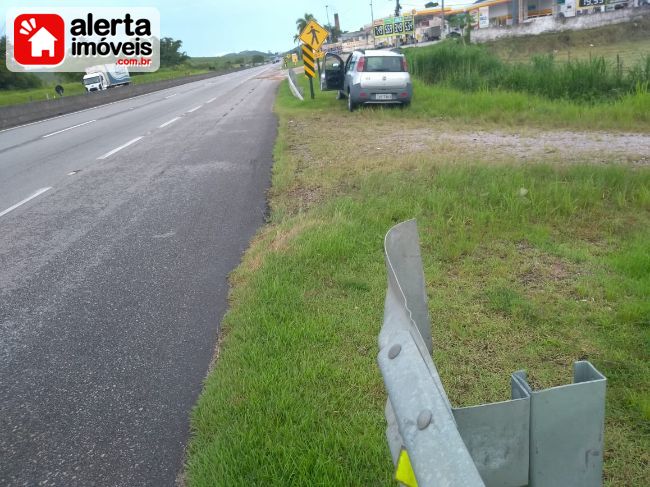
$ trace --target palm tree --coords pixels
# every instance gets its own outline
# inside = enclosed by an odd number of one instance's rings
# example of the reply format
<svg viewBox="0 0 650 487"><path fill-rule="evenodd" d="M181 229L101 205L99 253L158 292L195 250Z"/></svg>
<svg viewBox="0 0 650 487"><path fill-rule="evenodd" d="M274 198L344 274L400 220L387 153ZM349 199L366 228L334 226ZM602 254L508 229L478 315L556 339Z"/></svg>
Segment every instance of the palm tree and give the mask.
<svg viewBox="0 0 650 487"><path fill-rule="evenodd" d="M306 12L304 16L305 17L296 19L296 25L298 33L294 36L294 42L297 42L299 38L300 33L304 30L306 26L311 20L315 20L315 17L311 14L307 13Z"/></svg>

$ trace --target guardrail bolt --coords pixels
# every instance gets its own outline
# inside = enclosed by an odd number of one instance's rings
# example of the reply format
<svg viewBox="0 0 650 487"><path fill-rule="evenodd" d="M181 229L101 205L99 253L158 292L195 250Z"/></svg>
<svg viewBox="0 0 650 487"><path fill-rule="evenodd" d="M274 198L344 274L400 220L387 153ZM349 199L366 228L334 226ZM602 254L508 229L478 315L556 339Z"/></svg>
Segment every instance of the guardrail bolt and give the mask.
<svg viewBox="0 0 650 487"><path fill-rule="evenodd" d="M400 353L402 348L400 344L394 344L390 349L388 353L388 355L389 359L393 359L397 357Z"/></svg>
<svg viewBox="0 0 650 487"><path fill-rule="evenodd" d="M431 422L432 418L432 414L430 410L427 409L420 412L417 419L417 425L419 430L423 430L428 427L428 426Z"/></svg>

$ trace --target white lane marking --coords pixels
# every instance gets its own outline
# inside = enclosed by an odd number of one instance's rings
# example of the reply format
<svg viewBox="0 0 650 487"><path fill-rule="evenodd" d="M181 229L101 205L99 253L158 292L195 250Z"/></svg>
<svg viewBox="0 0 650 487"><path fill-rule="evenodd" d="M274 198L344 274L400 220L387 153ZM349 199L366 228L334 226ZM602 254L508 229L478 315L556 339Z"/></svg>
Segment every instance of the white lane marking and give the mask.
<svg viewBox="0 0 650 487"><path fill-rule="evenodd" d="M172 94L168 96L165 97L165 99L168 99L173 97L177 95L177 93L173 93L175 94Z"/></svg>
<svg viewBox="0 0 650 487"><path fill-rule="evenodd" d="M164 127L173 123L181 118L182 117L176 117L160 125L159 128L164 128Z"/></svg>
<svg viewBox="0 0 650 487"><path fill-rule="evenodd" d="M42 136L42 138L46 138L72 129L85 125L95 122L97 120L89 120L91 121L84 122L64 129Z"/></svg>
<svg viewBox="0 0 650 487"><path fill-rule="evenodd" d="M119 151L133 144L143 138L143 136L139 136L120 146L97 158L100 159L105 159L109 157Z"/></svg>
<svg viewBox="0 0 650 487"><path fill-rule="evenodd" d="M38 190L35 193L19 202L4 211L0 212L0 217L5 215L24 204L53 188L51 187L46 187Z"/></svg>
<svg viewBox="0 0 650 487"><path fill-rule="evenodd" d="M198 106L193 108L187 111L187 113L191 113L197 110L203 106L201 105Z"/></svg>
<svg viewBox="0 0 650 487"><path fill-rule="evenodd" d="M214 101L215 99L216 101L216 97L214 97L208 100L207 101L206 103L210 103Z"/></svg>

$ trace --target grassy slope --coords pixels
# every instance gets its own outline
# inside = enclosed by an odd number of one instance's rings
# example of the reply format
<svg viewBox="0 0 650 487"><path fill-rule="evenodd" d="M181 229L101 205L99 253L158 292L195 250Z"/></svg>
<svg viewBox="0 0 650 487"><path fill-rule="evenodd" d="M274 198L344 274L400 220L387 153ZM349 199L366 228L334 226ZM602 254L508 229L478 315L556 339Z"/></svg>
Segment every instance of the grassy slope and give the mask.
<svg viewBox="0 0 650 487"><path fill-rule="evenodd" d="M650 15L642 21L612 25L594 29L559 33L550 33L519 38L514 43L512 39L503 39L487 43L488 48L505 60L517 62L526 62L534 55L541 54L554 54L558 60L563 61L570 59L587 59L591 56L603 56L607 59L614 61L619 54L625 66L630 66L650 53Z"/></svg>
<svg viewBox="0 0 650 487"><path fill-rule="evenodd" d="M436 119L424 119L408 110L363 110L349 115L331 94L318 94L317 101L299 104L282 84L276 107L280 121L271 194L271 223L261 231L232 279L231 309L225 319L220 356L194 412L187 473L190 485L391 485L392 468L384 436L384 389L375 361L385 288L382 236L395 223L415 216L419 222L435 344L435 359L452 402L458 406L506 399L510 372L525 367L537 387L569 382L571 362L588 358L608 377L605 473L606 485L640 485L648 478L650 401L648 385L650 306L650 170L637 168L540 163L525 166L469 148L442 152L399 142L399 127L437 128Z"/></svg>
<svg viewBox="0 0 650 487"><path fill-rule="evenodd" d="M59 83L52 81L44 87L26 90L0 90L0 106L24 103L48 99L48 97L53 98L57 96L53 88ZM204 73L208 71L207 69L184 68L180 69L161 69L155 72L132 76L132 84L139 84L168 79ZM60 84L64 87L64 96L76 95L84 93L85 89L80 79L80 82L64 83Z"/></svg>
<svg viewBox="0 0 650 487"><path fill-rule="evenodd" d="M587 130L606 130L644 132L650 131L650 93L646 93L625 97L619 101L609 103L589 104L550 100L530 94L500 91L465 92L449 88L424 84L415 80L414 85L415 96L411 109L402 115L406 118L419 117L423 119L432 119L454 120L465 123L474 123L478 122L493 125L516 127L531 125L552 128L567 128Z"/></svg>

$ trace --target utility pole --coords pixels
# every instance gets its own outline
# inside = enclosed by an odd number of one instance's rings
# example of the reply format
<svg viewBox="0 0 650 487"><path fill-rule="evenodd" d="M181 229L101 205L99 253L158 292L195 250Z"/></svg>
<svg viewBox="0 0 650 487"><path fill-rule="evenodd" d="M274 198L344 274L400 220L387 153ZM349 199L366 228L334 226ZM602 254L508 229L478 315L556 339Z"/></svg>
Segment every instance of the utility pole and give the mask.
<svg viewBox="0 0 650 487"><path fill-rule="evenodd" d="M325 5L326 9L327 25L331 35L332 30L333 30L329 20L328 5ZM320 79L320 59L317 59L318 72L319 76L319 81ZM328 37L325 42L327 43L331 43L332 39Z"/></svg>
<svg viewBox="0 0 650 487"><path fill-rule="evenodd" d="M374 19L373 4L372 0L370 1L371 15L371 30L373 38L373 47L377 48L376 47L376 40L374 28Z"/></svg>
<svg viewBox="0 0 650 487"><path fill-rule="evenodd" d="M444 40L446 36L445 27L446 22L445 21L445 13L444 0L441 0L442 15L441 34L441 40Z"/></svg>
<svg viewBox="0 0 650 487"><path fill-rule="evenodd" d="M401 8L400 1L396 0L395 15L395 17L399 17L400 15ZM393 33L395 37L395 47L399 47L400 45L400 36L393 32Z"/></svg>

